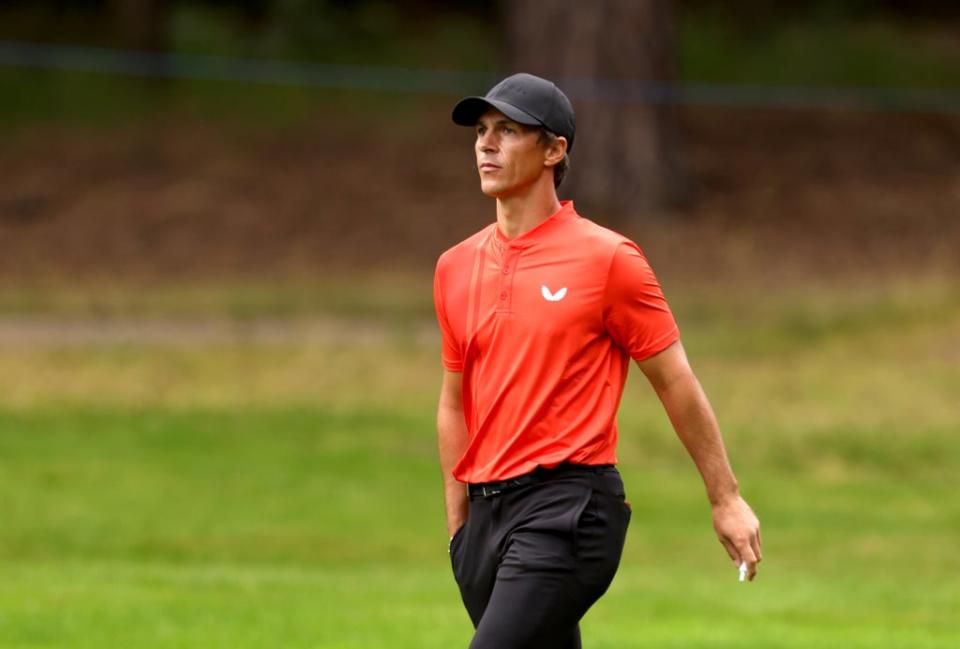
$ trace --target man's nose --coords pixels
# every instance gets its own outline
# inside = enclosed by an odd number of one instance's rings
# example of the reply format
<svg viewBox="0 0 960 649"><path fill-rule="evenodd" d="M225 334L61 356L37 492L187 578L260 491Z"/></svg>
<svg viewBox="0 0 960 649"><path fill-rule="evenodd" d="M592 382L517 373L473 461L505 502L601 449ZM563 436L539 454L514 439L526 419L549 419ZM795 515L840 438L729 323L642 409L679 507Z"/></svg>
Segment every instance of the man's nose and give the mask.
<svg viewBox="0 0 960 649"><path fill-rule="evenodd" d="M494 139L489 132L481 134L478 134L476 144L477 150L484 152L489 152L495 150L495 143Z"/></svg>

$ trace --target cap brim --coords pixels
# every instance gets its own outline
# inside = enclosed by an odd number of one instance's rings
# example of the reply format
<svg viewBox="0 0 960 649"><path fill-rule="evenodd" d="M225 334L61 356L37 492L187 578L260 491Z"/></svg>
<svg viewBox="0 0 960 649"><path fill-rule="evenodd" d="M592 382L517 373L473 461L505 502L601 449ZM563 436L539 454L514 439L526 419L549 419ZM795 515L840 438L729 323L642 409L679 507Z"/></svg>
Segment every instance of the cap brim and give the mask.
<svg viewBox="0 0 960 649"><path fill-rule="evenodd" d="M519 108L499 100L475 96L465 98L458 102L452 111L452 118L455 123L462 126L474 126L482 115L492 107L498 110L512 120L518 123L526 125L543 125L540 121Z"/></svg>

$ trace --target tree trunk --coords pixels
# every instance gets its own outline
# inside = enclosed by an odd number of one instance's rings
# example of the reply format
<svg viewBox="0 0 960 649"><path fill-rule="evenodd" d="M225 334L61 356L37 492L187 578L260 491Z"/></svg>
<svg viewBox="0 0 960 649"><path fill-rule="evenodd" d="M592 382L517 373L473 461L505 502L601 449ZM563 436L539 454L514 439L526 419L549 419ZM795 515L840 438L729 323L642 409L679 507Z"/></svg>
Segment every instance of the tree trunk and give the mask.
<svg viewBox="0 0 960 649"><path fill-rule="evenodd" d="M687 197L686 183L677 156L677 132L672 104L651 100L650 92L662 91L675 75L674 34L672 9L670 0L591 0L583 3L564 0L504 0L508 72L528 72L549 78L570 96L576 112L577 129L569 176L560 192L592 210L600 210L611 216L639 216L683 203Z"/></svg>

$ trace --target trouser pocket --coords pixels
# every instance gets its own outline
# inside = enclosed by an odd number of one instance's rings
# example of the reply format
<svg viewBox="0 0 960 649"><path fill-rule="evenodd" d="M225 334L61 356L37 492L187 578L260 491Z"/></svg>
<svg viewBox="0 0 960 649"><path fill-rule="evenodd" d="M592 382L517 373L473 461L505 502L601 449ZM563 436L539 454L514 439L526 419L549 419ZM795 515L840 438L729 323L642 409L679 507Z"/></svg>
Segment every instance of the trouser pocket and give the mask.
<svg viewBox="0 0 960 649"><path fill-rule="evenodd" d="M577 523L576 530L576 557L583 582L595 597L599 597L608 587L618 569L631 516L631 511L625 503L621 484L620 488L607 489L603 484L593 490L592 494Z"/></svg>
<svg viewBox="0 0 960 649"><path fill-rule="evenodd" d="M457 529L450 541L448 550L450 558L452 570L455 578L459 580L461 557L462 553L460 551L468 522L469 519Z"/></svg>

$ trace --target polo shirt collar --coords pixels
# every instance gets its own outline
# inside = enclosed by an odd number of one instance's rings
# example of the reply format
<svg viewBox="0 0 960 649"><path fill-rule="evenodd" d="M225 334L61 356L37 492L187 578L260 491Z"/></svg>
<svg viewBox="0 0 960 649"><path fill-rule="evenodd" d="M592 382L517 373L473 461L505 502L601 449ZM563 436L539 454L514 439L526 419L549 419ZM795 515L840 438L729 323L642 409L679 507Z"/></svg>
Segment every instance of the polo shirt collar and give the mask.
<svg viewBox="0 0 960 649"><path fill-rule="evenodd" d="M498 244L511 247L526 247L535 243L546 235L559 224L574 219L578 217L572 200L565 200L560 202L560 209L532 229L512 239L508 239L500 230L498 225L494 222L494 236Z"/></svg>

